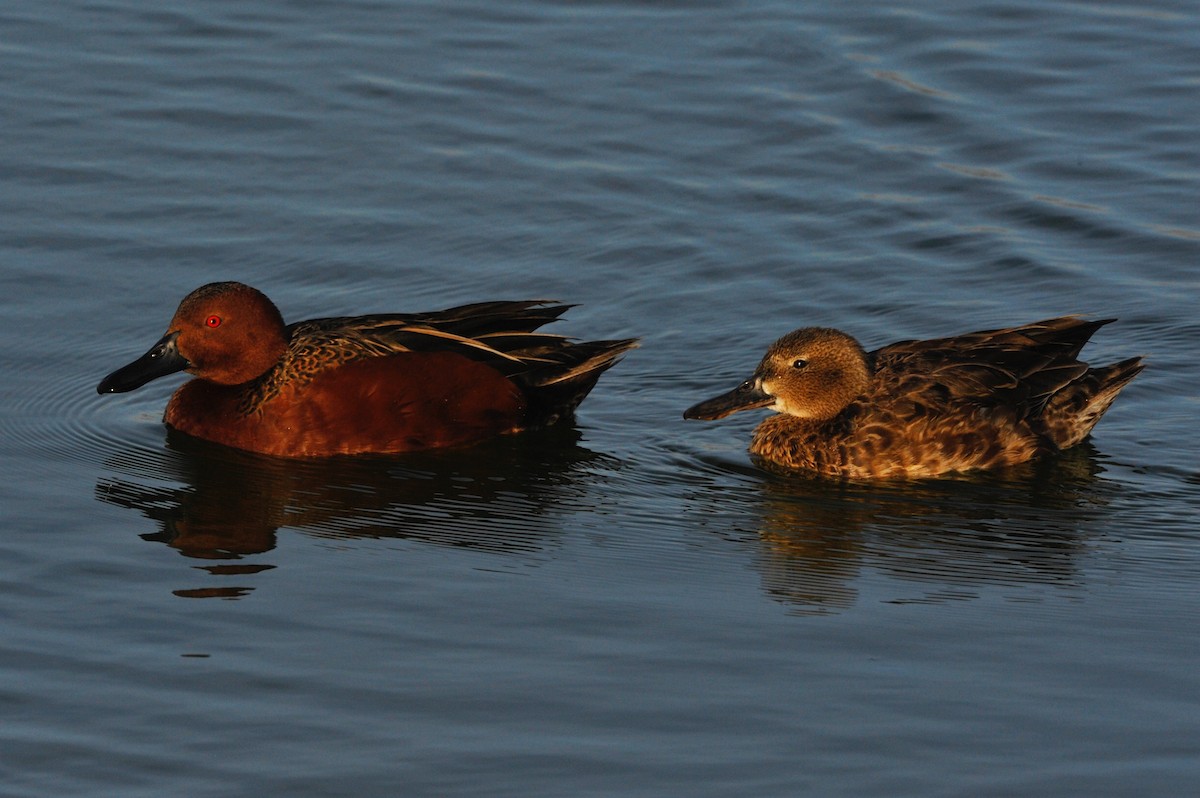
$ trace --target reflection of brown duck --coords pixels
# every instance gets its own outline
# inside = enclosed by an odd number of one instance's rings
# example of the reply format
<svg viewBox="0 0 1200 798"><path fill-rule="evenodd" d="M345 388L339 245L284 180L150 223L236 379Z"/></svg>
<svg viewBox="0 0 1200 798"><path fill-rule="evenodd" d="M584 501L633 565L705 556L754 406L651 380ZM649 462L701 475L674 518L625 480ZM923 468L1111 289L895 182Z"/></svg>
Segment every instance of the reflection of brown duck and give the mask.
<svg viewBox="0 0 1200 798"><path fill-rule="evenodd" d="M536 301L480 303L432 313L378 315L316 319L285 326L279 311L264 294L239 282L204 285L185 297L162 339L141 358L106 377L96 389L101 393L130 391L155 378L185 369L196 377L175 392L164 415L168 426L199 438L250 451L283 456L321 456L369 452L390 453L469 444L502 434L547 426L570 416L604 371L637 343L633 339L579 343L564 337L537 331L571 307Z"/></svg>
<svg viewBox="0 0 1200 798"><path fill-rule="evenodd" d="M1098 517L1104 515L1113 485L1096 477L1101 470L1094 448L1086 442L1062 454L999 470L919 482L830 480L773 467L759 483L760 499L756 524L756 565L766 594L801 614L838 612L856 603L862 584L891 601L933 602L968 599L996 586L1055 586L1069 588L1078 583L1077 560ZM707 489L696 500L704 502L700 517L724 521L722 529L746 523L720 516L726 503Z"/></svg>
<svg viewBox="0 0 1200 798"><path fill-rule="evenodd" d="M1014 465L1042 454L1067 449L1083 440L1120 392L1143 368L1140 357L1093 369L1076 358L1092 334L1107 322L1064 317L1031 324L932 340L899 342L867 354L854 338L833 329L804 327L772 344L753 376L733 391L688 408L684 418L714 420L744 409L767 407L779 412L757 426L750 449L756 455L785 467L853 478L936 476L948 472Z"/></svg>

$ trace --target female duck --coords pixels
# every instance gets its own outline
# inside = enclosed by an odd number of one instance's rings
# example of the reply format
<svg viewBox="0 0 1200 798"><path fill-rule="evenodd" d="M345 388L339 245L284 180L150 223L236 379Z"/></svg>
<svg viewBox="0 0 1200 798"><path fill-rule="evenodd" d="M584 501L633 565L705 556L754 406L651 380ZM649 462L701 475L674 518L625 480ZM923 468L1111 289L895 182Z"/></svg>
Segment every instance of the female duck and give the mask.
<svg viewBox="0 0 1200 798"><path fill-rule="evenodd" d="M468 444L493 436L548 425L570 416L604 371L638 343L632 339L578 343L537 330L571 307L538 301L479 303L431 313L395 314L316 319L285 325L278 309L264 294L239 282L205 284L184 298L164 335L143 357L107 376L97 387L99 393L131 391L158 377L184 370L196 376L175 392L166 409L164 423L187 434L237 448L281 456L317 456L371 452L388 453Z"/></svg>
<svg viewBox="0 0 1200 798"><path fill-rule="evenodd" d="M803 328L775 341L751 378L730 392L688 408L683 417L711 421L748 408L769 408L779 412L756 427L750 452L781 466L852 478L921 477L1022 463L1040 454L1064 449L1082 442L1119 393L1144 368L1140 356L1094 369L1076 358L1095 330L1113 320L1089 321L1074 317L1062 317L1022 326L933 340L899 342L867 354L853 337L829 328Z"/></svg>

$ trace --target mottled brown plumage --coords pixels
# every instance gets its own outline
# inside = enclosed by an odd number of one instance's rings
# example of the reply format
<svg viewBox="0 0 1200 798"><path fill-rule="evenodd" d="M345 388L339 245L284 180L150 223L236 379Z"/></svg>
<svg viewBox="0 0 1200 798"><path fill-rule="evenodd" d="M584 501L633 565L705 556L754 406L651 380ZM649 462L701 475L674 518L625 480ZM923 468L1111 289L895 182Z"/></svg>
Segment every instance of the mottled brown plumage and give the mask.
<svg viewBox="0 0 1200 798"><path fill-rule="evenodd" d="M740 410L761 407L779 411L756 427L750 449L753 454L785 467L853 478L920 477L1010 465L1073 446L1085 438L1122 389L1144 368L1140 357L1093 369L1077 357L1096 329L1114 320L1089 321L1075 317L1061 317L1031 324L932 340L899 342L867 354L853 337L828 328L802 328L774 342L751 378L731 392L688 408L683 417L713 421Z"/></svg>

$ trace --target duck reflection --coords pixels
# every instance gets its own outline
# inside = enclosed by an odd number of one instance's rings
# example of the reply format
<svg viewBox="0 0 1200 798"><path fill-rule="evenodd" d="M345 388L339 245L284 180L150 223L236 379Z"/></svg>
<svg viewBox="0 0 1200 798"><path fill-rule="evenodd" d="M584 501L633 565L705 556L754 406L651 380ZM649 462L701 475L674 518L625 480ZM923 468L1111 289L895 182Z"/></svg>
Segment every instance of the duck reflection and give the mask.
<svg viewBox="0 0 1200 798"><path fill-rule="evenodd" d="M107 461L121 476L104 478L95 486L98 500L138 511L158 523L158 531L141 535L146 540L166 544L189 558L226 561L201 568L216 576L249 576L274 566L240 561L273 550L281 527L327 538L393 538L512 554L531 554L554 544L558 531L556 517L597 501L586 478L598 464L613 467L612 459L578 446L579 432L567 426L489 441L469 449L435 451L394 456L365 456L294 460L251 454L170 432L167 451L138 450L119 453ZM180 596L236 598L253 588L225 586L176 591Z"/></svg>
<svg viewBox="0 0 1200 798"><path fill-rule="evenodd" d="M1096 477L1103 469L1089 443L1058 456L998 472L935 480L880 483L859 483L800 476L793 471L759 473L754 530L758 542L756 558L765 593L801 614L833 613L854 605L867 573L883 573L891 577L890 591L898 582L916 586L911 593L881 596L879 600L898 602L935 602L975 598L984 586L1023 585L1078 586L1076 562L1095 520L1103 514L1112 485ZM710 505L700 510L713 523L737 523Z"/></svg>

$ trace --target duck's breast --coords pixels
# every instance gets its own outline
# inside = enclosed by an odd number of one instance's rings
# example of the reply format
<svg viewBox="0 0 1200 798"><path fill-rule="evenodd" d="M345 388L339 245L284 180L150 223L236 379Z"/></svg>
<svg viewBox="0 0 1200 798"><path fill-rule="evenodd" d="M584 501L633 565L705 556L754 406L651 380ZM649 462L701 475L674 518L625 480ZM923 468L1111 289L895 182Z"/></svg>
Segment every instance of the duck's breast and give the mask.
<svg viewBox="0 0 1200 798"><path fill-rule="evenodd" d="M180 389L167 407L165 422L185 433L234 447L280 456L316 456L370 452L389 453L459 445L520 429L526 401L514 384L491 367L452 353L405 353L350 362L320 372L307 379L282 382L268 399L249 409L245 405L246 389L193 380Z"/></svg>

